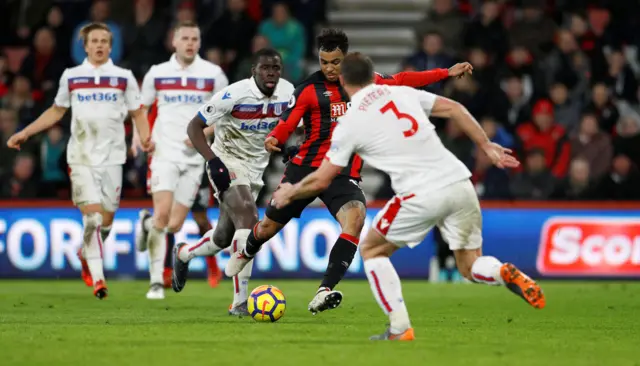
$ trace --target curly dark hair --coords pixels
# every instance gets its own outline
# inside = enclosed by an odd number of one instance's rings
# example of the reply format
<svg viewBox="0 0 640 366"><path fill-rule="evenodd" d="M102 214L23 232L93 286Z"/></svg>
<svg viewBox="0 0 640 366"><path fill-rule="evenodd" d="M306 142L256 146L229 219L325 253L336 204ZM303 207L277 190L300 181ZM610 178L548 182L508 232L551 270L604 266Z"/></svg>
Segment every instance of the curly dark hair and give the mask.
<svg viewBox="0 0 640 366"><path fill-rule="evenodd" d="M341 50L345 54L347 54L349 46L349 41L347 36L342 30L334 28L323 28L317 38L317 44L320 50L329 52L333 51L337 49Z"/></svg>

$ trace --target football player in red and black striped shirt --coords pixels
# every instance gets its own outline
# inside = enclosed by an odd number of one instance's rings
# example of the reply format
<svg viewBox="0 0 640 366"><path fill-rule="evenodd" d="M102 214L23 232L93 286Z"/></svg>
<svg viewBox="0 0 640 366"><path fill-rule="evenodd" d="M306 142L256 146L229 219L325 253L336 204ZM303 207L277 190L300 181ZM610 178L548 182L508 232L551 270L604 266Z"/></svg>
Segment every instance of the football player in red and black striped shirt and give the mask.
<svg viewBox="0 0 640 366"><path fill-rule="evenodd" d="M282 115L279 123L266 139L265 148L269 151L280 151L279 146L283 145L294 131L302 118L304 124L305 138L296 155L292 157L287 165L282 182L296 183L317 169L321 164L330 146L332 133L338 118L345 113L349 105L349 99L339 82L341 62L348 51L348 38L344 32L334 29L324 29L317 38L321 70L313 74L297 87L289 103L287 111ZM366 214L365 197L359 185L362 161L359 156L353 155L349 164L324 192L318 196L341 225L342 233L331 250L328 266L319 289L309 305L309 310L314 313L337 307L342 299L342 293L333 290L345 274L355 255ZM261 245L272 237L294 217L299 217L306 206L317 197L295 201L281 210L272 205L267 208L264 219L255 226L250 235L244 252L238 254L241 260L253 257L258 251ZM418 72L402 72L392 76L376 75L376 84L401 85L419 87L437 82L451 76L461 76L473 70L469 63L460 63L449 69L440 69ZM231 261L238 259L232 256Z"/></svg>

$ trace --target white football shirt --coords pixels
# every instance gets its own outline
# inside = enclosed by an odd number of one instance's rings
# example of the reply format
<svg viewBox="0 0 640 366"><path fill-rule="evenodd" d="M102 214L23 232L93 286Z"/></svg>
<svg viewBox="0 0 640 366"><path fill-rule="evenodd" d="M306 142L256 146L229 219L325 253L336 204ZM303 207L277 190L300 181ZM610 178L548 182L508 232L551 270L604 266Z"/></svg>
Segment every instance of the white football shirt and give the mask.
<svg viewBox="0 0 640 366"><path fill-rule="evenodd" d="M393 190L400 195L406 195L418 192L429 192L468 178L472 175L464 164L453 155L441 142L427 116L435 103L436 95L404 86L370 85L354 94L351 99L351 107L339 120L332 136L332 145L326 156L332 164L346 167L353 153L357 153L371 166L390 175Z"/></svg>
<svg viewBox="0 0 640 366"><path fill-rule="evenodd" d="M157 101L157 117L154 123L152 134L152 138L155 144L154 159L158 159L196 165L203 163L203 159L194 148L189 147L184 143L188 139L187 126L200 107L215 93L228 85L228 79L220 67L197 56L191 64L185 68L179 64L174 53L167 62L152 66L144 78L142 89L142 103L148 107Z"/></svg>
<svg viewBox="0 0 640 366"><path fill-rule="evenodd" d="M293 85L285 79L280 78L273 95L269 97L265 96L258 88L253 78L249 78L237 82L218 92L205 104L199 110L198 114L207 125L215 125L215 138L212 149L215 154L224 157L229 157L246 163L247 168L255 172L262 172L266 167L269 160L269 155L264 147L264 141L267 135L277 124L281 115L286 109L294 89Z"/></svg>
<svg viewBox="0 0 640 366"><path fill-rule="evenodd" d="M139 87L131 71L114 65L111 60L96 68L85 59L83 63L75 67L66 69L60 78L59 87L54 103L58 106L72 109L71 136L68 143L67 158L69 164L77 164L90 166L119 165L124 164L126 157L126 148L124 123L129 111L136 111L140 105Z"/></svg>

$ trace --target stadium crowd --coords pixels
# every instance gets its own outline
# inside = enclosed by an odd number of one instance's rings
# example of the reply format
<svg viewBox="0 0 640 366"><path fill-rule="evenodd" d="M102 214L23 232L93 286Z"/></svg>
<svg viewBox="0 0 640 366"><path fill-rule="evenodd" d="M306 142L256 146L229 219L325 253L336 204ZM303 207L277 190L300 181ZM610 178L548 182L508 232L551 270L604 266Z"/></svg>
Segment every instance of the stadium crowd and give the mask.
<svg viewBox="0 0 640 366"><path fill-rule="evenodd" d="M415 28L419 49L403 61L398 70L422 70L449 67L457 61L470 61L475 68L472 76L432 84L425 89L455 99L467 107L496 142L513 148L524 164L521 170L509 173L493 167L452 122L435 121L444 144L471 168L477 192L484 199L640 200L640 90L638 83L640 72L640 1L516 0L433 0L424 20ZM201 56L223 67L231 82L250 76L250 54L270 44L283 54L285 67L284 77L296 84L307 75L306 59L312 71L318 67L313 55L315 28L326 23L327 2L318 0L277 1L273 0L135 0L5 0L0 8L0 198L69 198L69 185L64 154L69 131L69 119L29 142L20 152L6 148L7 138L33 120L53 102L59 78L65 68L81 63L85 54L77 35L79 28L89 21L106 22L114 33L112 61L131 70L140 81L152 64L164 62L171 55L171 25L178 21L195 20L201 25L203 42ZM123 199L145 197L146 159L130 156L125 167ZM393 195L387 179L377 192L367 192L370 198L385 199Z"/></svg>

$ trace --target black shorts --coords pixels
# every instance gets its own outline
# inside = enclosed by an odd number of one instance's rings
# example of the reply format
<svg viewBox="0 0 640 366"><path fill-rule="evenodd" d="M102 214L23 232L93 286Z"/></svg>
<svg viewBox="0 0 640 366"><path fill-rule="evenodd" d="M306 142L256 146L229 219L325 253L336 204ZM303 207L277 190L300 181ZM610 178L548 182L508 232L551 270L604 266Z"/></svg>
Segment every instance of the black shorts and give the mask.
<svg viewBox="0 0 640 366"><path fill-rule="evenodd" d="M191 209L192 212L199 212L206 211L210 205L211 197L211 190L207 176L206 172L203 176L202 181Z"/></svg>
<svg viewBox="0 0 640 366"><path fill-rule="evenodd" d="M359 185L359 181L344 175L338 175L332 182L327 189L316 196L294 201L286 207L278 209L275 206L269 205L266 210L266 216L270 219L284 225L289 222L292 218L299 218L302 212L308 204L314 201L317 197L321 199L335 219L338 212L343 205L351 201L359 201L366 205L366 199L364 194ZM308 175L314 172L316 168L305 166L301 166L288 163L283 176L282 183L290 183L294 184L300 181Z"/></svg>

